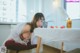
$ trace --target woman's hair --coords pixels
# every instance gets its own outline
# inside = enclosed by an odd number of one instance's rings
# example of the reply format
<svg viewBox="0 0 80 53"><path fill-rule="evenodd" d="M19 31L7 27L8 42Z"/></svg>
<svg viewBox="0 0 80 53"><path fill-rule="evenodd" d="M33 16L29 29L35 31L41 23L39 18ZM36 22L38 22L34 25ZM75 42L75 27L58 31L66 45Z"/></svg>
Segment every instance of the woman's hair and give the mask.
<svg viewBox="0 0 80 53"><path fill-rule="evenodd" d="M27 24L26 22L26 25L30 25L31 29L30 30L31 34L33 31L32 24L28 22Z"/></svg>
<svg viewBox="0 0 80 53"><path fill-rule="evenodd" d="M38 20L45 20L44 15L41 13L36 13L33 18L33 19L31 23L34 31L34 29L38 27L37 26L36 24Z"/></svg>
<svg viewBox="0 0 80 53"><path fill-rule="evenodd" d="M30 32L31 34L33 32L32 25L30 22L26 22L28 23L25 23L24 27L25 25L29 25L31 27ZM22 31L21 30L21 32L22 32Z"/></svg>

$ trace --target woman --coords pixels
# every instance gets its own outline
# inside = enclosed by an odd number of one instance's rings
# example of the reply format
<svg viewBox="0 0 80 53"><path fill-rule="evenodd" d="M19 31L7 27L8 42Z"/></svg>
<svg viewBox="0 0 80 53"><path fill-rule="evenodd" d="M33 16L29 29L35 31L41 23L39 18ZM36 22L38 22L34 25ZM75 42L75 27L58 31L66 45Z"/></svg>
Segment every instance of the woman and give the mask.
<svg viewBox="0 0 80 53"><path fill-rule="evenodd" d="M44 15L42 13L36 13L34 16L33 19L31 23L32 24L32 27L34 31L35 28L42 28L43 27L43 21L45 21ZM32 38L31 39L32 42L31 42L32 44L37 44L37 37L34 35L34 33L32 34L32 36L31 36ZM40 52L43 52L43 46L42 46L42 43L41 43ZM41 42L42 42L42 41Z"/></svg>
<svg viewBox="0 0 80 53"><path fill-rule="evenodd" d="M31 40L30 39L32 31L32 28L30 23L23 23L25 24L21 23L23 24L18 25L12 33L10 37L9 37L5 43L4 43L7 48L7 49L18 50L28 50L36 47L36 43L35 45L31 45Z"/></svg>

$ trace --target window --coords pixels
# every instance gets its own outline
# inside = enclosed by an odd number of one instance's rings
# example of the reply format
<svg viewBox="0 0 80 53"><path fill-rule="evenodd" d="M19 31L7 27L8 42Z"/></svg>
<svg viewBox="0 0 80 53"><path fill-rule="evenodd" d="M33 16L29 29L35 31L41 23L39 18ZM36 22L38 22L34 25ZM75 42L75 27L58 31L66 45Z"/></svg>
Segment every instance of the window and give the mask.
<svg viewBox="0 0 80 53"><path fill-rule="evenodd" d="M27 0L0 0L0 22L5 22L3 23L10 22L26 22L27 18L26 20L27 14L27 5L26 4Z"/></svg>
<svg viewBox="0 0 80 53"><path fill-rule="evenodd" d="M16 0L0 0L0 22L15 22L16 20Z"/></svg>
<svg viewBox="0 0 80 53"><path fill-rule="evenodd" d="M66 0L66 9L68 14L71 19L80 19L80 0Z"/></svg>
<svg viewBox="0 0 80 53"><path fill-rule="evenodd" d="M17 21L20 22L26 22L27 20L27 0L18 0L18 14Z"/></svg>

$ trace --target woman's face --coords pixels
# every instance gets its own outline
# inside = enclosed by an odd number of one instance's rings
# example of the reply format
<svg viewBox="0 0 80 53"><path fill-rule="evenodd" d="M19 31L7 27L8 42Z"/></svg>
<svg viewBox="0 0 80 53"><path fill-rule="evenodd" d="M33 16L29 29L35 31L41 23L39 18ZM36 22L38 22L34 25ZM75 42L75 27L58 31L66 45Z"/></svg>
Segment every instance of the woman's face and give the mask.
<svg viewBox="0 0 80 53"><path fill-rule="evenodd" d="M44 20L39 19L36 24L38 28L39 27L42 27L43 21Z"/></svg>
<svg viewBox="0 0 80 53"><path fill-rule="evenodd" d="M26 40L30 38L31 32L30 34L31 26L29 25L25 25L23 29L22 34L23 39L27 39Z"/></svg>

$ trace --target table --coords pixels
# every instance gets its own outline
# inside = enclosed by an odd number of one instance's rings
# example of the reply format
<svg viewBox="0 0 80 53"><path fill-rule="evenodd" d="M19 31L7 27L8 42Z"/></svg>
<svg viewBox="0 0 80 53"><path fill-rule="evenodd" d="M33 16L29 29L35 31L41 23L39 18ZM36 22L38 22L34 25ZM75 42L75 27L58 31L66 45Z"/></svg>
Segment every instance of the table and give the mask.
<svg viewBox="0 0 80 53"><path fill-rule="evenodd" d="M34 31L34 35L37 36L38 36L38 41L37 45L38 43L37 47L37 51L36 49L37 53L39 53L40 43L41 43L41 39L45 40L46 38L46 40L57 41L61 41L62 43L61 47L62 45L61 49L61 53L63 53L62 50L63 52L64 42L65 41L69 41L80 42L80 29L78 28L63 28L65 29L58 28L52 29L54 28L36 28Z"/></svg>

